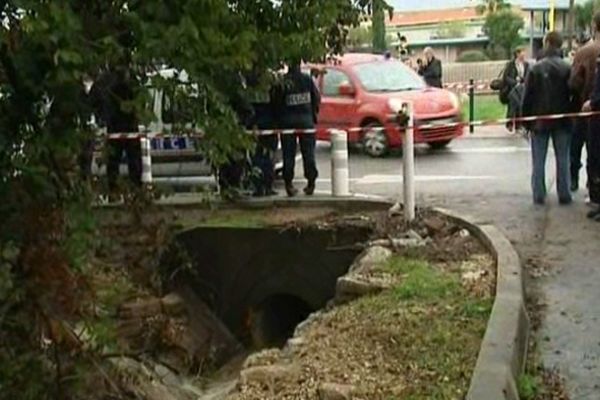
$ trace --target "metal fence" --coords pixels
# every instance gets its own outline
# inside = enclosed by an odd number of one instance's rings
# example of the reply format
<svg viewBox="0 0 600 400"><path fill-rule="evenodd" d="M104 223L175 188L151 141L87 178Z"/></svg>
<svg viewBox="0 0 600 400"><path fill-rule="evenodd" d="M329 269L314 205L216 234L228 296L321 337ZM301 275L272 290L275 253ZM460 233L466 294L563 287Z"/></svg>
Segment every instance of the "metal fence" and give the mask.
<svg viewBox="0 0 600 400"><path fill-rule="evenodd" d="M505 59L501 61L475 62L471 63L450 63L443 65L443 80L447 83L465 83L472 79L476 81L484 81L488 82L498 77L507 62Z"/></svg>

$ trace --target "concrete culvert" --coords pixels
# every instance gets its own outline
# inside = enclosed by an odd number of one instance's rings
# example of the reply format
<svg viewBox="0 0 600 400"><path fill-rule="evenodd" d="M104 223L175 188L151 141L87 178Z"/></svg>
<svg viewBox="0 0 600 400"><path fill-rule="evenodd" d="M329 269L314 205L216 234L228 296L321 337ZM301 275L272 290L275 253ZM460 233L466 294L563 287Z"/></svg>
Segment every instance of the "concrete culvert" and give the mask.
<svg viewBox="0 0 600 400"><path fill-rule="evenodd" d="M285 230L264 228L217 228L199 227L178 234L177 241L191 259L192 270L178 273L175 280L177 285L193 293L203 301L211 311L236 338L249 349L280 346L292 335L296 326L312 312L322 308L334 297L337 278L345 274L359 252L351 246L367 239L371 232L370 228L351 227L320 229L315 227Z"/></svg>
<svg viewBox="0 0 600 400"><path fill-rule="evenodd" d="M288 339L292 336L297 325L306 319L310 314L316 310L303 300L294 296L283 294L279 294L268 297L256 307L249 310L249 327L253 346L260 348L273 347L282 347Z"/></svg>

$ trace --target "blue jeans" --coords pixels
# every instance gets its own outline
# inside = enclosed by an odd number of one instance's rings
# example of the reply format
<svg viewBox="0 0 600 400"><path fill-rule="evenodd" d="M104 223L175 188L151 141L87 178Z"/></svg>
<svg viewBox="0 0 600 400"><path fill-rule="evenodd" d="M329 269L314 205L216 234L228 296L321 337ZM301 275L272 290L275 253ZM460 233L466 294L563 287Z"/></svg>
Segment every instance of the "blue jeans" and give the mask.
<svg viewBox="0 0 600 400"><path fill-rule="evenodd" d="M539 129L534 132L531 137L532 159L533 167L532 180L533 198L534 202L539 204L544 203L547 193L545 178L545 167L550 137L552 139L556 161L556 177L558 197L561 203L569 203L572 199L570 189L570 155L571 133L569 129L564 127L549 129Z"/></svg>

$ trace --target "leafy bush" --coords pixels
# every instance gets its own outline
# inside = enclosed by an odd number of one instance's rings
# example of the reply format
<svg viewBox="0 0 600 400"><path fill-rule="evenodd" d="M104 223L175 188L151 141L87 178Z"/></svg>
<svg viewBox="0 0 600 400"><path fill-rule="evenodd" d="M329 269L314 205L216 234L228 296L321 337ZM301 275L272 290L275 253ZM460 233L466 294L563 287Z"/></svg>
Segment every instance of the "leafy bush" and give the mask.
<svg viewBox="0 0 600 400"><path fill-rule="evenodd" d="M470 50L468 51L462 52L458 57L456 61L459 62L479 62L488 61L489 59L487 55L482 51L476 50Z"/></svg>

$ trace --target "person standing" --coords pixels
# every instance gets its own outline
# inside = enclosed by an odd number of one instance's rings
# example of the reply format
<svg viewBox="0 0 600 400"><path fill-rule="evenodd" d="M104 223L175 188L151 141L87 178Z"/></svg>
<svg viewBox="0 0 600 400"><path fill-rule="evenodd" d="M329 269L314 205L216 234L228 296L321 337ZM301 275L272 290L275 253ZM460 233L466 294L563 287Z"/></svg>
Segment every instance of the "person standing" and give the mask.
<svg viewBox="0 0 600 400"><path fill-rule="evenodd" d="M526 60L526 52L524 48L520 47L515 50L513 60L509 61L505 66L502 78L503 84L500 95L506 99L507 107L507 112L506 117L511 119L518 117L520 105L523 93L523 83L529 70L529 65ZM506 123L507 129L512 132L518 126L512 121Z"/></svg>
<svg viewBox="0 0 600 400"><path fill-rule="evenodd" d="M294 129L311 130L315 128L319 111L320 95L314 81L309 75L302 73L300 62L295 62L290 65L288 73L284 77L281 98L281 111L280 120L282 129ZM316 139L316 133L311 133L302 132L298 134L282 134L283 168L283 175L287 196L292 197L296 195L297 191L294 187L293 182L295 171L295 159L298 139L300 144L304 170L304 175L307 180L307 185L304 190L305 195L313 195L315 188L315 184L318 174L315 157Z"/></svg>
<svg viewBox="0 0 600 400"><path fill-rule="evenodd" d="M526 77L522 109L523 116L535 116L567 113L572 111L572 104L571 91L568 84L570 73L570 66L561 56L562 36L554 31L547 34L544 40L544 57L532 67ZM549 141L551 137L555 153L557 173L557 189L560 204L568 204L572 202L570 187L570 179L569 166L571 133L570 122L567 118L557 120L539 120L533 123L531 137L532 159L533 168L532 177L533 200L535 204L544 204L547 193L545 178L545 167Z"/></svg>
<svg viewBox="0 0 600 400"><path fill-rule="evenodd" d="M253 175L254 187L254 196L260 197L265 196L270 196L278 194L273 189L273 184L275 177L273 160L274 154L277 148L278 140L277 134L265 135L260 134L257 138L256 148L252 157L253 166L258 170L258 175ZM278 128L277 118L273 96L274 87L263 87L253 79L249 79L248 83L250 94L249 99L254 111L253 116L247 128L257 131L260 130L273 130Z"/></svg>
<svg viewBox="0 0 600 400"><path fill-rule="evenodd" d="M428 86L442 88L442 64L440 60L436 58L432 48L427 46L424 50L425 63L421 69L420 73L423 77Z"/></svg>
<svg viewBox="0 0 600 400"><path fill-rule="evenodd" d="M588 179L590 202L595 205L594 209L588 213L588 218L593 219L600 223L600 117L594 115L589 122L588 145L588 150L589 154L588 161ZM596 74L593 88L590 99L583 105L583 111L600 111L600 74ZM596 63L598 69L600 66L600 55Z"/></svg>
<svg viewBox="0 0 600 400"><path fill-rule="evenodd" d="M115 133L131 133L138 132L138 121L135 111L125 104L133 101L135 97L134 92L134 80L128 66L117 66L108 70L99 77L90 90L90 96L92 104L99 118L106 126L108 134ZM113 193L117 188L117 182L122 155L124 151L127 159L129 179L135 186L140 186L142 172L141 149L139 140L127 139L114 139L108 141L108 150L107 171L109 190Z"/></svg>
<svg viewBox="0 0 600 400"><path fill-rule="evenodd" d="M573 60L571 77L569 83L571 88L575 95L575 102L579 109L583 104L589 100L594 87L594 78L596 74L596 60L600 54L600 12L596 12L593 18L594 40L588 42L577 50ZM589 137L590 125L590 118L576 118L574 122L573 136L571 150L571 162L570 166L571 178L571 189L576 192L579 188L579 175L582 164L581 160L583 147L588 146L587 150L588 158L587 162L588 176L588 182L590 173L589 168L591 153L587 142Z"/></svg>

